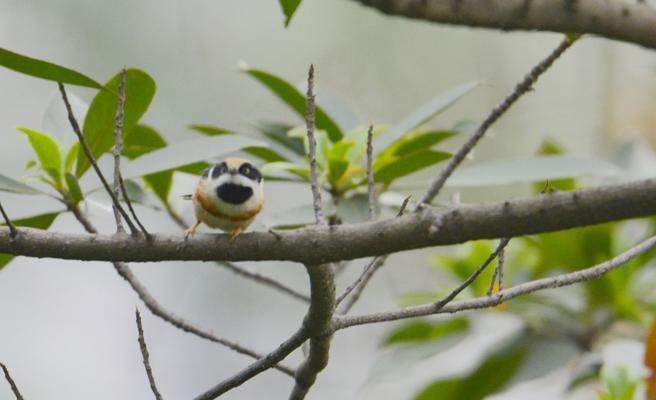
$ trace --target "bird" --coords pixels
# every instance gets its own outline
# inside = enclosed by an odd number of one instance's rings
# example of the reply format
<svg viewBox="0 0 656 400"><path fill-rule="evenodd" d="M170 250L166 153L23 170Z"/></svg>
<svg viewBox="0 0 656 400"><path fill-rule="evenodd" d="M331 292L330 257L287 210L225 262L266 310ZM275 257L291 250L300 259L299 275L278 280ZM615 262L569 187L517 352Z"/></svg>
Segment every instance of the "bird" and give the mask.
<svg viewBox="0 0 656 400"><path fill-rule="evenodd" d="M221 229L230 235L230 241L235 240L253 221L263 207L264 198L262 174L250 161L242 158L230 157L204 170L191 197L196 218L196 222L190 227L184 231L185 238L194 235L201 223L205 223L209 227Z"/></svg>

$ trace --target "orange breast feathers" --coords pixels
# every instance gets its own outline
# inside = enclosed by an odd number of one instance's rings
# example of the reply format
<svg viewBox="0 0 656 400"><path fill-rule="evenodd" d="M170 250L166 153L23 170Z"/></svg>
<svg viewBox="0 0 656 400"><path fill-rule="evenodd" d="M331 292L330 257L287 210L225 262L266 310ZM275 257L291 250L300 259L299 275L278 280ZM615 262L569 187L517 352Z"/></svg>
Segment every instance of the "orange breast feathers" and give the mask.
<svg viewBox="0 0 656 400"><path fill-rule="evenodd" d="M192 198L199 203L202 208L215 217L235 222L247 221L255 217L261 210L263 206L263 201L261 198L257 205L257 206L240 214L234 215L228 215L220 211L210 200L206 198L204 191L205 185L198 185Z"/></svg>

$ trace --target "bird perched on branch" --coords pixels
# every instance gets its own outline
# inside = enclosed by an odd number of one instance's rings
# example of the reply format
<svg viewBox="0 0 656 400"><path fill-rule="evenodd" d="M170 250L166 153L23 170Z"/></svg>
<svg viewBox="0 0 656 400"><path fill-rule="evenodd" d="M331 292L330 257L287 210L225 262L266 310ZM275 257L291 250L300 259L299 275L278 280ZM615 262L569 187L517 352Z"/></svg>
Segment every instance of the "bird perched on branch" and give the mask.
<svg viewBox="0 0 656 400"><path fill-rule="evenodd" d="M263 207L263 185L261 172L249 161L241 158L227 158L222 162L207 168L203 173L194 192L191 196L197 221L189 228L185 230L185 237L193 235L200 224L204 223L210 227L221 229L230 235L232 241L249 226Z"/></svg>

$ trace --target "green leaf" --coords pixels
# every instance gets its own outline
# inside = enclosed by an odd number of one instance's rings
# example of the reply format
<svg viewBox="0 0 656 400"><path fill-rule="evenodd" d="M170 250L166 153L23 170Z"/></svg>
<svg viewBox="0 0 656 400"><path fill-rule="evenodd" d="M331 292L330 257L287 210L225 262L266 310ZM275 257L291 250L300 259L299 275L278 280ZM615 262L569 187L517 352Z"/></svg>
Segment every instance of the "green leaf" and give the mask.
<svg viewBox="0 0 656 400"><path fill-rule="evenodd" d="M285 171L293 174L299 176L308 181L310 180L310 171L308 167L307 167L290 162L281 161L279 162L274 162L268 163L261 167L261 172L264 174L271 174L280 171Z"/></svg>
<svg viewBox="0 0 656 400"><path fill-rule="evenodd" d="M444 111L466 94L478 86L481 82L468 82L451 89L448 91L437 96L400 122L385 133L380 139L378 145L380 149L384 149L407 133L417 128L440 113Z"/></svg>
<svg viewBox="0 0 656 400"><path fill-rule="evenodd" d="M46 193L40 190L8 177L4 175L0 174L0 191L11 192L11 193L33 195L45 195Z"/></svg>
<svg viewBox="0 0 656 400"><path fill-rule="evenodd" d="M292 125L272 122L261 121L256 124L256 128L261 134L278 143L300 156L305 156L305 151L303 141L297 138L288 136L288 132L294 128Z"/></svg>
<svg viewBox="0 0 656 400"><path fill-rule="evenodd" d="M75 163L78 153L80 150L80 146L79 142L75 142L69 149L67 153L65 158L64 171L68 172L72 172L75 165Z"/></svg>
<svg viewBox="0 0 656 400"><path fill-rule="evenodd" d="M111 149L114 143L114 135L115 117L118 101L117 95L120 78L120 74L116 74L105 86L108 90L99 92L91 103L84 122L83 133L94 157L97 159L103 154ZM147 110L155 93L156 87L155 81L146 73L137 69L127 69L126 74L124 120L123 133L124 139L128 138L132 129L136 126L139 120ZM79 179L90 167L89 161L81 148L78 153L75 176Z"/></svg>
<svg viewBox="0 0 656 400"><path fill-rule="evenodd" d="M403 156L420 150L427 149L457 134L455 131L431 131L427 132L420 132L407 134L403 138L396 142L391 146L394 150L394 154L398 156Z"/></svg>
<svg viewBox="0 0 656 400"><path fill-rule="evenodd" d="M282 10L285 16L285 26L286 28L289 24L297 8L300 4L302 0L279 0Z"/></svg>
<svg viewBox="0 0 656 400"><path fill-rule="evenodd" d="M122 154L131 160L156 150L166 147L166 142L159 133L149 126L143 125L137 125L126 138L124 145ZM173 171L169 170L147 175L143 177L146 183L163 203L167 204L173 180Z"/></svg>
<svg viewBox="0 0 656 400"><path fill-rule="evenodd" d="M374 166L374 178L376 182L380 182L388 185L395 180L445 160L450 157L450 153L428 150L419 151L397 158L390 162L381 166Z"/></svg>
<svg viewBox="0 0 656 400"><path fill-rule="evenodd" d="M437 340L455 333L460 333L469 330L469 320L463 316L440 322L432 322L425 320L419 320L411 321L402 325L391 333L384 341L384 345L389 345L401 343L424 342L424 341Z"/></svg>
<svg viewBox="0 0 656 400"><path fill-rule="evenodd" d="M12 221L14 225L23 227L27 227L39 229L45 229L49 228L52 223L59 213L59 212L44 214ZM6 266L15 256L8 254L0 253L0 270Z"/></svg>
<svg viewBox="0 0 656 400"><path fill-rule="evenodd" d="M48 176L52 179L54 187L59 190L62 186L63 164L59 145L53 137L45 133L22 127L18 129L27 135L29 141L39 161L41 169L45 171Z"/></svg>
<svg viewBox="0 0 656 400"><path fill-rule="evenodd" d="M481 400L503 388L512 377L522 364L528 352L528 347L524 344L516 342L492 354L473 372L467 376L460 379L449 379L436 381L420 392L414 399L418 400L431 400L435 399L446 400Z"/></svg>
<svg viewBox="0 0 656 400"><path fill-rule="evenodd" d="M348 152L356 143L341 140L329 147L326 152L326 159L328 167L328 181L331 186L336 187L340 179L346 171L349 165Z"/></svg>
<svg viewBox="0 0 656 400"><path fill-rule="evenodd" d="M0 48L0 65L12 70L35 77L63 83L99 89L104 88L101 84L90 78L76 71L51 63L22 55Z"/></svg>
<svg viewBox="0 0 656 400"><path fill-rule="evenodd" d="M242 149L245 153L251 154L266 162L284 161L288 161L288 159L272 149L265 147L253 146ZM201 125L198 124L194 125L190 125L189 128L210 136L224 135L235 134L235 132L223 128L206 125Z"/></svg>
<svg viewBox="0 0 656 400"><path fill-rule="evenodd" d="M297 113L301 118L305 119L306 107L306 97L293 86L284 80L274 75L264 71L246 67L243 72L245 72L272 91L275 95ZM315 124L317 128L326 131L331 141L335 142L339 140L343 137L343 133L338 126L323 110L319 105L315 105Z"/></svg>
<svg viewBox="0 0 656 400"><path fill-rule="evenodd" d="M126 163L123 170L125 179L130 179L168 170L177 169L201 161L223 157L228 154L252 146L267 147L267 144L257 140L242 136L232 135L221 135L210 137L202 137L195 139L178 142L146 154L133 161Z"/></svg>
<svg viewBox="0 0 656 400"><path fill-rule="evenodd" d="M65 178L68 189L68 193L70 194L73 205L77 205L81 201L82 201L84 197L83 195L76 177L72 174L68 172L65 173Z"/></svg>
<svg viewBox="0 0 656 400"><path fill-rule="evenodd" d="M194 124L187 126L191 129L202 133L211 136L229 134L233 134L234 132L230 130L223 128L208 125L198 124Z"/></svg>

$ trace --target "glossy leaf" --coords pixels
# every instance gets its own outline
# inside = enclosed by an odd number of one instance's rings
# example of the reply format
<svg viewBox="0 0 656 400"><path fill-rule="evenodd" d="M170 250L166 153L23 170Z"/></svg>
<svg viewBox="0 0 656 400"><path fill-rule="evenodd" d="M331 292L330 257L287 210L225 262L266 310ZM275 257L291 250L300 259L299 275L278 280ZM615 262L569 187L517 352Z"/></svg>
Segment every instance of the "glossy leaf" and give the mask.
<svg viewBox="0 0 656 400"><path fill-rule="evenodd" d="M43 214L31 217L15 220L12 221L14 225L22 227L27 227L39 229L45 229L49 228L52 223L59 213L59 212ZM0 270L6 266L15 256L8 254L0 253Z"/></svg>
<svg viewBox="0 0 656 400"><path fill-rule="evenodd" d="M68 172L72 172L77 158L78 153L80 150L80 146L79 142L75 142L69 149L66 155L64 165L64 171Z"/></svg>
<svg viewBox="0 0 656 400"><path fill-rule="evenodd" d="M518 343L506 347L490 355L475 371L464 377L437 381L430 385L414 398L418 400L431 400L435 399L446 400L482 400L503 388L518 370L528 353L528 349L524 344Z"/></svg>
<svg viewBox="0 0 656 400"><path fill-rule="evenodd" d="M9 192L19 194L38 195L42 195L47 194L39 189L34 188L19 181L13 179L4 175L0 174L0 191Z"/></svg>
<svg viewBox="0 0 656 400"><path fill-rule="evenodd" d="M143 125L137 125L126 138L124 145L122 154L131 160L156 150L166 147L166 142L159 133L149 126ZM168 202L168 198L173 182L173 171L170 170L144 176L143 179L161 201L166 204Z"/></svg>
<svg viewBox="0 0 656 400"><path fill-rule="evenodd" d="M261 170L263 174L273 174L279 171L285 171L301 177L308 181L310 180L310 171L308 167L289 162L282 161L280 162L274 162L268 163L262 166Z"/></svg>
<svg viewBox="0 0 656 400"><path fill-rule="evenodd" d="M264 71L246 67L243 72L245 72L272 91L275 95L292 109L303 119L305 118L306 108L306 99L304 95L293 86L284 80L274 75ZM335 142L339 140L343 137L343 133L338 126L325 112L319 105L315 105L315 124L317 128L326 131L331 141Z"/></svg>
<svg viewBox="0 0 656 400"><path fill-rule="evenodd" d="M430 131L428 132L420 132L407 134L400 140L394 143L391 147L395 155L400 156L406 155L418 151L429 148L457 134L455 131Z"/></svg>
<svg viewBox="0 0 656 400"><path fill-rule="evenodd" d="M253 155L266 162L289 161L286 157L268 147L250 146L252 147L247 147L242 150L246 153ZM213 126L196 124L197 125L190 125L189 128L209 136L228 135L235 134L235 132L222 128Z"/></svg>
<svg viewBox="0 0 656 400"><path fill-rule="evenodd" d="M384 183L388 185L395 180L450 158L450 153L428 150L423 150L399 157L388 163L382 166L374 166L374 178L376 182Z"/></svg>
<svg viewBox="0 0 656 400"><path fill-rule="evenodd" d="M350 149L354 146L354 143L342 140L328 147L325 158L326 158L328 170L328 181L331 186L336 187L340 179L344 174L349 166L348 153Z"/></svg>
<svg viewBox="0 0 656 400"><path fill-rule="evenodd" d="M440 113L447 109L463 96L478 86L481 82L468 82L451 89L448 91L437 96L383 134L379 140L378 145L380 149L384 149L407 133L417 128Z"/></svg>
<svg viewBox="0 0 656 400"><path fill-rule="evenodd" d="M18 54L0 47L0 65L12 70L35 77L57 82L99 89L103 89L102 85L89 77L71 69L48 62Z"/></svg>
<svg viewBox="0 0 656 400"><path fill-rule="evenodd" d="M71 200L73 205L77 205L79 202L83 200L84 196L83 195L76 177L72 174L66 171L65 175L65 179L67 186L69 195L71 196Z"/></svg>
<svg viewBox="0 0 656 400"><path fill-rule="evenodd" d="M41 169L51 178L55 188L60 189L62 184L63 172L63 168L61 152L58 144L53 137L46 133L22 127L18 129L26 135L38 159Z"/></svg>
<svg viewBox="0 0 656 400"><path fill-rule="evenodd" d="M209 125L197 124L189 125L189 128L207 135L214 136L218 135L233 134L234 132L230 130L223 128L218 127Z"/></svg>
<svg viewBox="0 0 656 400"><path fill-rule="evenodd" d="M83 133L96 160L104 153L110 150L114 143L114 133L115 117L118 101L117 95L120 78L120 74L116 74L106 85L107 91L102 91L97 94L90 105L84 122ZM128 138L132 129L136 126L139 120L147 110L155 93L156 87L155 81L146 73L137 69L127 69L126 74L124 120L123 133L124 139ZM89 161L81 148L78 153L75 176L79 179L90 167Z"/></svg>
<svg viewBox="0 0 656 400"><path fill-rule="evenodd" d="M288 132L294 128L293 126L286 124L261 121L256 124L256 129L263 135L280 144L297 155L304 156L305 152L303 141L297 138L288 136Z"/></svg>
<svg viewBox="0 0 656 400"><path fill-rule="evenodd" d="M301 0L279 0L280 5L285 16L285 27L288 26L293 16L301 2Z"/></svg>
<svg viewBox="0 0 656 400"><path fill-rule="evenodd" d="M425 320L417 320L411 321L402 325L393 331L384 341L384 345L389 345L403 343L421 342L441 339L446 336L456 333L461 333L469 330L469 320L463 316L445 321L437 322L432 322Z"/></svg>

